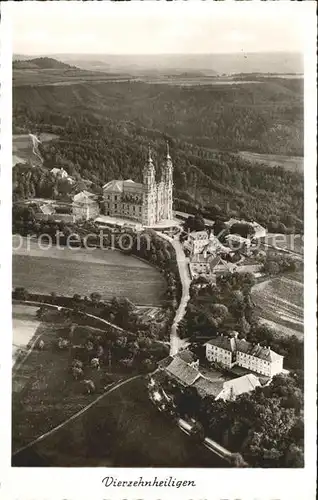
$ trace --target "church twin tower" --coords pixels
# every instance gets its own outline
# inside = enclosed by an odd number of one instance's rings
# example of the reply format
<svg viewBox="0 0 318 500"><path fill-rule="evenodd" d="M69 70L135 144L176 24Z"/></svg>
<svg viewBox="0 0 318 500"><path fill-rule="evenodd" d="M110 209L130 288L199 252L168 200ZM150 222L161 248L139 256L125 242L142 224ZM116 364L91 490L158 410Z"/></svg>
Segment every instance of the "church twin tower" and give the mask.
<svg viewBox="0 0 318 500"><path fill-rule="evenodd" d="M167 150L165 162L162 169L160 182L156 182L156 174L150 148L148 152L148 159L143 171L143 189L142 212L142 224L148 226L153 225L165 219L172 220L172 203L173 181L173 167L169 151L169 147L167 143Z"/></svg>

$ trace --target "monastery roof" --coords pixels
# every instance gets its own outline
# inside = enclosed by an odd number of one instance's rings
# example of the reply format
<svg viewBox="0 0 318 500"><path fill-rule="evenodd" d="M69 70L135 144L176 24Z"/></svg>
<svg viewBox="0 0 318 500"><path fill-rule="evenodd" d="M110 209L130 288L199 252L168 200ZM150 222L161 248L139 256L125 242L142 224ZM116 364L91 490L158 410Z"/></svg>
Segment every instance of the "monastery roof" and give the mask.
<svg viewBox="0 0 318 500"><path fill-rule="evenodd" d="M169 355L168 357L164 358L158 362L158 366L162 368L166 368L171 363L174 358L173 357Z"/></svg>
<svg viewBox="0 0 318 500"><path fill-rule="evenodd" d="M229 351L236 351L248 354L255 357L268 361L275 361L282 358L284 357L273 351L269 348L262 346L258 344L253 344L243 339L237 339L233 337L224 336L220 335L209 340L207 343Z"/></svg>
<svg viewBox="0 0 318 500"><path fill-rule="evenodd" d="M129 179L125 180L113 180L107 183L103 186L103 190L106 192L114 192L121 193L125 191L125 189L129 190L129 192L135 191L139 192L144 189L143 188L143 184L134 182L133 180Z"/></svg>
<svg viewBox="0 0 318 500"><path fill-rule="evenodd" d="M220 336L215 337L208 341L207 344L210 344L231 352L234 352L236 347L234 338L228 338L230 337L220 335Z"/></svg>
<svg viewBox="0 0 318 500"><path fill-rule="evenodd" d="M193 385L197 390L200 396L204 397L205 396L212 396L216 397L222 390L223 388L223 381L212 381L203 376L202 376L198 379L197 379Z"/></svg>
<svg viewBox="0 0 318 500"><path fill-rule="evenodd" d="M168 373L176 378L184 385L192 385L200 375L199 370L191 366L179 357L175 357L173 360L166 368L167 373Z"/></svg>
<svg viewBox="0 0 318 500"><path fill-rule="evenodd" d="M236 342L237 347L237 351L242 352L261 359L267 361L275 361L283 357L270 349L266 347L261 346L258 344L254 345L249 342L245 341L246 340L237 339Z"/></svg>
<svg viewBox="0 0 318 500"><path fill-rule="evenodd" d="M253 391L257 387L261 386L259 379L254 375L250 373L241 377L224 382L223 385L224 391L231 392L234 397L238 396L241 394Z"/></svg>
<svg viewBox="0 0 318 500"><path fill-rule="evenodd" d="M185 349L183 350L178 351L177 356L185 362L189 364L190 364L196 361L197 359L191 351Z"/></svg>

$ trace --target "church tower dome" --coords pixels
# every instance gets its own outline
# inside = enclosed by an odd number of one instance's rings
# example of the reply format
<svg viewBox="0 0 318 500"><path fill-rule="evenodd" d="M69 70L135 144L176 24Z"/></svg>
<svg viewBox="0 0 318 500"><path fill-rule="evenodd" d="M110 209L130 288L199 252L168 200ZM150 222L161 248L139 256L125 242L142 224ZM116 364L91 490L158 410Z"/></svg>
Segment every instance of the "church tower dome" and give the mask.
<svg viewBox="0 0 318 500"><path fill-rule="evenodd" d="M169 145L168 140L166 143L166 159L164 169L165 194L165 217L168 219L172 219L172 202L173 180L173 166L170 154Z"/></svg>
<svg viewBox="0 0 318 500"><path fill-rule="evenodd" d="M155 181L155 169L151 153L151 149L149 145L148 150L148 155L147 162L144 167L143 172L143 181L144 185L149 187L153 186L153 185Z"/></svg>

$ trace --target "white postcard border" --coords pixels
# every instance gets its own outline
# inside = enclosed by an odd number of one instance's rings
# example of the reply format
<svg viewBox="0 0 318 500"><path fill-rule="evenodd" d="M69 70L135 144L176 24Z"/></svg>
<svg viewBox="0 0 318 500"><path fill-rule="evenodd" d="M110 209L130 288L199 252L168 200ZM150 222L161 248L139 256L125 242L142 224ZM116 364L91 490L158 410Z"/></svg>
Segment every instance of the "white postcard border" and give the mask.
<svg viewBox="0 0 318 500"><path fill-rule="evenodd" d="M0 492L5 500L13 499L24 500L100 499L123 500L203 499L280 500L315 499L316 449L316 354L317 350L316 333L316 243L316 133L316 42L316 2L304 2L288 2L298 9L306 24L305 55L305 252L305 441L305 468L292 470L242 469L166 469L150 468L146 469L64 468L14 468L10 467L11 455L11 228L11 147L12 143L11 120L11 65L10 2L1 4L1 227L2 231L1 252L1 303L2 325L1 361L1 398L2 404L0 434ZM159 481L171 477L181 480L194 480L197 487L179 488L158 487L146 488L105 488L101 480L106 476L114 476L121 480L137 480L142 476L146 481L157 477ZM260 8L270 8L274 10L279 7L277 2L252 2L260 4ZM187 9L191 3L194 9L199 9L199 2L187 2ZM233 7L233 2L225 1L224 8ZM159 2L142 2L143 8L147 4ZM139 2L133 2L136 9Z"/></svg>

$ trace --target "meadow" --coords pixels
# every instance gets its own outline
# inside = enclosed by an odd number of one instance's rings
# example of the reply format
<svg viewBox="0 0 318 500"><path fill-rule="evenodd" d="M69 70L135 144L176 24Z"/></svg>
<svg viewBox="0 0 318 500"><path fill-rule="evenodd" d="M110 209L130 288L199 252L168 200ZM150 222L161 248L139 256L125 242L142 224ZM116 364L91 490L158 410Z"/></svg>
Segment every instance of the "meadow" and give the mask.
<svg viewBox="0 0 318 500"><path fill-rule="evenodd" d="M303 173L304 163L304 158L299 156L289 156L277 154L264 154L252 152L245 151L241 151L239 154L241 158L242 158L256 165L263 164L269 167L281 167L288 171L294 172Z"/></svg>
<svg viewBox="0 0 318 500"><path fill-rule="evenodd" d="M162 304L166 287L164 278L157 269L132 256L122 254L118 251L104 250L69 249L65 248L58 250L56 246L46 250L42 250L33 242L29 251L24 247L18 250L14 250L12 266L13 272L13 287L24 287L30 292L46 294L53 292L67 296L72 296L76 293L83 296L95 292L100 293L103 299L107 300L115 297L126 297L137 305L151 305L158 306Z"/></svg>
<svg viewBox="0 0 318 500"><path fill-rule="evenodd" d="M12 139L12 164L13 168L17 163L26 163L31 160L37 164L40 164L39 160L34 154L32 150L33 146L31 138L28 134L13 134ZM54 134L50 133L43 133L38 136L39 140L43 143L56 139L58 136Z"/></svg>

